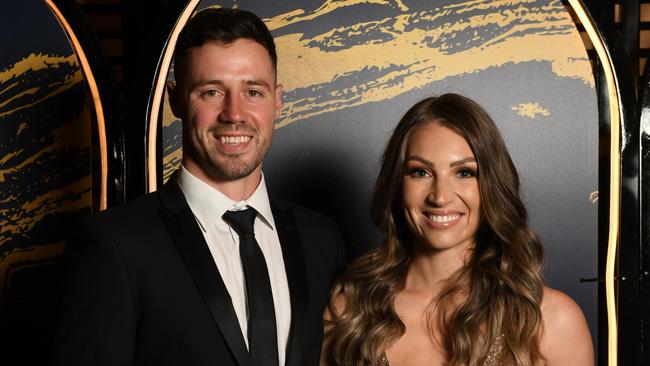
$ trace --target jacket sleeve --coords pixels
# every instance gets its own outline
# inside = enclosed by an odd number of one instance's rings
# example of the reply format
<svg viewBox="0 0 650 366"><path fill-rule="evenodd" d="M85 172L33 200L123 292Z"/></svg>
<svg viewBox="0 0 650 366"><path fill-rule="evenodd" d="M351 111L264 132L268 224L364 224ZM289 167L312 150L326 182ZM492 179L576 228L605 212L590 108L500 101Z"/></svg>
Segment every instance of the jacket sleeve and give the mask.
<svg viewBox="0 0 650 366"><path fill-rule="evenodd" d="M340 229L339 229L338 225L334 224L334 228L336 235L336 240L337 260L335 274L335 279L339 277L343 272L347 263L346 247L345 246Z"/></svg>
<svg viewBox="0 0 650 366"><path fill-rule="evenodd" d="M52 350L52 364L56 366L93 365L132 365L133 358L136 324L134 299L128 271L125 262L116 248L114 240L105 231L90 227L82 234L67 242L64 254L64 277L59 306L59 318Z"/></svg>

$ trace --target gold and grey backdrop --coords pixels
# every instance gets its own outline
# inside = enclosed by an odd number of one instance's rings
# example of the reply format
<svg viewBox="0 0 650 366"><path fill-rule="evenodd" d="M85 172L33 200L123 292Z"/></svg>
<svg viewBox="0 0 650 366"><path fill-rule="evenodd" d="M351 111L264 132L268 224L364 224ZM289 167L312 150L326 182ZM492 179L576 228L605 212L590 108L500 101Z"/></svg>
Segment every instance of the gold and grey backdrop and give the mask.
<svg viewBox="0 0 650 366"><path fill-rule="evenodd" d="M54 313L57 283L57 269L55 265L63 249L66 232L64 226L70 217L89 212L91 204L91 128L93 121L85 80L75 53L56 17L43 0L25 0L20 2L4 2L0 14L0 113L0 334L0 345L5 363L11 352L20 353L24 363L31 359L46 360L47 350L41 347L47 343L50 326L55 320Z"/></svg>
<svg viewBox="0 0 650 366"><path fill-rule="evenodd" d="M381 154L396 122L409 107L422 98L446 92L464 93L483 105L497 122L519 171L532 226L539 232L546 248L545 274L550 285L568 293L580 304L589 322L592 334L597 340L597 284L579 282L580 278L597 278L598 117L592 70L583 44L568 11L559 0L446 0L442 1L374 0L345 1L327 0L270 2L258 0L238 2L240 7L255 12L263 18L275 36L279 58L279 80L284 87L282 115L276 123L276 133L270 155L263 166L270 190L300 203L333 216L341 226L352 256L376 246L381 240L368 218L368 205ZM162 174L165 179L179 166L181 155L181 126L165 102L162 108ZM196 9L212 6L232 6L232 1L202 1Z"/></svg>

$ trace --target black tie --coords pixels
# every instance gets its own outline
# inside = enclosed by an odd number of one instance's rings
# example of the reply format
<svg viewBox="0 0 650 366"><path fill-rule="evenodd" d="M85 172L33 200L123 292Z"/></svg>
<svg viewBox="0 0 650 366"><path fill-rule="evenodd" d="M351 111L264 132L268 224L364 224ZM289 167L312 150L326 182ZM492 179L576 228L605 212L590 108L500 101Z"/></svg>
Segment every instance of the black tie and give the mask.
<svg viewBox="0 0 650 366"><path fill-rule="evenodd" d="M239 249L246 285L249 315L248 320L248 333L249 349L252 365L257 366L278 366L277 332L272 293L267 266L264 256L255 238L253 226L257 212L251 208L240 211L227 211L222 218L238 233L240 242Z"/></svg>

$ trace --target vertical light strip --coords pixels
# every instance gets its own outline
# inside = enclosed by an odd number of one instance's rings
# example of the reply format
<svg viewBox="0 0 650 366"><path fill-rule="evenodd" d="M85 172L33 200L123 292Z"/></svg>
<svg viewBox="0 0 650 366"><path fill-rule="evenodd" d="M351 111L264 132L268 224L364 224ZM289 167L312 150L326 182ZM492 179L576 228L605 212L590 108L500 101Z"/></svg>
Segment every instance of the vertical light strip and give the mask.
<svg viewBox="0 0 650 366"><path fill-rule="evenodd" d="M158 72L157 79L155 85L153 98L149 106L149 131L147 143L148 187L148 192L154 192L157 188L157 161L156 144L158 121L162 99L164 92L168 73L177 39L180 32L190 18L194 10L197 6L200 0L191 0L183 11L177 21L168 40Z"/></svg>
<svg viewBox="0 0 650 366"><path fill-rule="evenodd" d="M79 60L92 97L98 129L100 150L101 174L99 209L104 211L107 207L107 186L108 174L107 147L104 114L99 92L95 78L87 58L79 41L71 27L56 5L50 0L44 0L55 15L58 21L65 31Z"/></svg>
<svg viewBox="0 0 650 366"><path fill-rule="evenodd" d="M608 366L617 366L617 343L618 339L616 299L615 294L615 269L619 231L620 209L620 151L621 105L617 91L615 77L610 56L606 50L602 40L598 35L595 26L579 0L568 0L570 4L583 25L593 45L602 64L605 75L609 98L610 122L610 187L608 244L605 273L605 280L608 327Z"/></svg>

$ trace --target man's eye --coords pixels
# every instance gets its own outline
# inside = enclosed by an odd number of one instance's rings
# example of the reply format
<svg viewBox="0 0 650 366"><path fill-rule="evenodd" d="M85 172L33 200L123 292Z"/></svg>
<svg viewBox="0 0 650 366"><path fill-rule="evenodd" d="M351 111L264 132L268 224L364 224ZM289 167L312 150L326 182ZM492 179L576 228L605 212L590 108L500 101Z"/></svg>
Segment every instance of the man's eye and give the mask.
<svg viewBox="0 0 650 366"><path fill-rule="evenodd" d="M217 95L217 91L213 89L209 90L207 90L203 92L202 91L202 96L207 97L212 97Z"/></svg>
<svg viewBox="0 0 650 366"><path fill-rule="evenodd" d="M258 97L262 96L262 93L260 91L256 90L249 90L248 93L249 96L252 97Z"/></svg>

